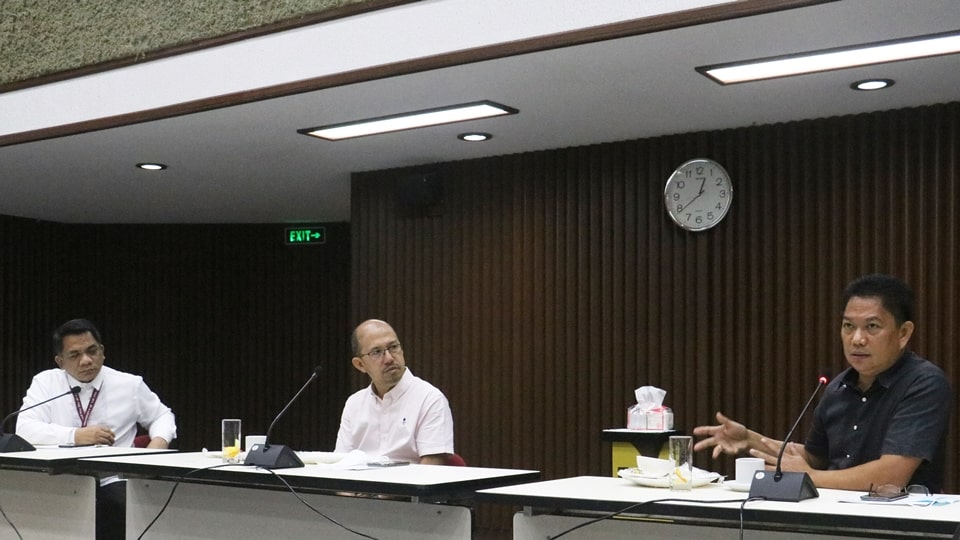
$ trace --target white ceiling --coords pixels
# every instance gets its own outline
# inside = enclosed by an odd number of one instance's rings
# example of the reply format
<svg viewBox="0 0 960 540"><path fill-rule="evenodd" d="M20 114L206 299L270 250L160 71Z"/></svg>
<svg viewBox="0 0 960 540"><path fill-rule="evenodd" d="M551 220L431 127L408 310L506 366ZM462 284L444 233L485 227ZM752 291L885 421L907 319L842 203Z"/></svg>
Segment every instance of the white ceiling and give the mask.
<svg viewBox="0 0 960 540"><path fill-rule="evenodd" d="M835 2L393 76L123 126L0 147L0 214L76 223L276 223L349 221L349 173L704 130L711 130L956 101L960 96L960 55L903 62L722 87L694 71L698 66L960 29L960 7L956 0L846 0ZM483 99L492 100L520 109L517 115L336 142L323 141L298 134L296 129ZM896 79L891 89L866 93L849 90L849 83L869 76ZM37 105L51 88L39 87L0 96L0 127L4 121L4 97ZM378 12L378 16L398 17L412 9L451 9L459 0L417 2L395 12ZM451 34L476 32L486 23L469 16L441 25ZM628 2L605 0L593 5L692 6L706 2ZM564 24L535 29L540 34L569 32L580 13L563 13ZM463 143L455 135L468 130L491 132L495 137L486 143ZM170 165L166 171L150 173L134 169L135 162L159 161ZM587 26L638 18L637 13L622 9L607 20L589 20ZM365 16L338 21L348 31L372 24ZM522 41L530 37L503 32L490 46ZM193 56L161 60L164 69L194 61ZM149 82L151 62L127 74ZM70 92L71 86L85 81L64 81L53 90ZM420 11L417 20L447 20L431 18L438 12ZM30 105L18 107L20 118L31 118ZM514 18L514 29L536 27ZM309 48L298 52L308 58L319 54ZM252 71L270 71L258 63Z"/></svg>

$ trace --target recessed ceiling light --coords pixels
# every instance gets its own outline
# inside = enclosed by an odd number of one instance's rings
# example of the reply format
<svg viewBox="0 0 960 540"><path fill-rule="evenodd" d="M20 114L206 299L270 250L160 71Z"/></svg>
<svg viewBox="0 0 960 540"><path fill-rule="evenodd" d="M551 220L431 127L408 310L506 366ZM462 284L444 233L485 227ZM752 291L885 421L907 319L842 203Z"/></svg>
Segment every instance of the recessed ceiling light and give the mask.
<svg viewBox="0 0 960 540"><path fill-rule="evenodd" d="M698 67L697 71L721 84L730 84L833 70L890 62L960 53L960 32L952 32L831 49Z"/></svg>
<svg viewBox="0 0 960 540"><path fill-rule="evenodd" d="M297 130L299 133L329 140L337 140L436 125L504 115L518 114L518 110L490 101L480 101L410 112L355 121Z"/></svg>
<svg viewBox="0 0 960 540"><path fill-rule="evenodd" d="M167 165L159 163L137 163L136 167L144 170L148 170L153 171L166 169Z"/></svg>
<svg viewBox="0 0 960 540"><path fill-rule="evenodd" d="M883 89L888 88L894 84L893 79L868 79L855 82L851 84L851 88L856 90L867 91Z"/></svg>
<svg viewBox="0 0 960 540"><path fill-rule="evenodd" d="M477 142L486 141L492 138L492 135L488 133L476 132L470 133L464 133L457 135L458 139L469 142Z"/></svg>

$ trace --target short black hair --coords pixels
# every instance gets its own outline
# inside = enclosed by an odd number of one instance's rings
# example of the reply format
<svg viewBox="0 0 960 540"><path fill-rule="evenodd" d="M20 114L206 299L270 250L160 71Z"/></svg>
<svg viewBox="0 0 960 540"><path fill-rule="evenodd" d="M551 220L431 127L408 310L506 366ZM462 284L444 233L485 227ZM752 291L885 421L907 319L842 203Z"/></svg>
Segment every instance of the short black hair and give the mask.
<svg viewBox="0 0 960 540"><path fill-rule="evenodd" d="M93 323L85 319L73 319L61 325L53 334L53 348L56 355L61 355L63 348L63 337L71 335L80 335L89 332L98 344L101 344L101 336L99 331Z"/></svg>
<svg viewBox="0 0 960 540"><path fill-rule="evenodd" d="M350 342L351 350L354 356L359 356L360 352L360 348L359 341L357 331L358 326L351 332L350 338Z"/></svg>
<svg viewBox="0 0 960 540"><path fill-rule="evenodd" d="M870 297L879 298L883 307L893 315L898 326L907 321L915 321L915 302L914 293L904 281L894 276L883 274L870 274L858 278L848 284L843 293L843 304L842 309L844 309L852 297Z"/></svg>

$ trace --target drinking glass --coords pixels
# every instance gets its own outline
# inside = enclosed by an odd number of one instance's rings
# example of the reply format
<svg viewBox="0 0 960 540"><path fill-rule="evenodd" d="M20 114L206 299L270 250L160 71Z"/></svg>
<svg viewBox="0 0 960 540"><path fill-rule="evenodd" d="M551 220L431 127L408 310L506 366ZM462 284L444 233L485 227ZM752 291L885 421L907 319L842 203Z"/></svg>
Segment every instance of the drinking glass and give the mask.
<svg viewBox="0 0 960 540"><path fill-rule="evenodd" d="M690 490L693 486L693 438L690 436L671 436L669 439L669 459L671 463L672 470L669 476L671 490Z"/></svg>
<svg viewBox="0 0 960 540"><path fill-rule="evenodd" d="M226 463L239 463L238 457L241 449L241 419L222 419L222 460Z"/></svg>

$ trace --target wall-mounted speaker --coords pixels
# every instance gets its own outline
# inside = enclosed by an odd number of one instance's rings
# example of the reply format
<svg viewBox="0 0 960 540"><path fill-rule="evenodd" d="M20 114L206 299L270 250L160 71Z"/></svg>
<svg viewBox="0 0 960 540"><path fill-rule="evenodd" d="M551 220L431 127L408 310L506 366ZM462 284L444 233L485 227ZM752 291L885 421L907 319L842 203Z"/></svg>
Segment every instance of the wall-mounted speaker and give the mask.
<svg viewBox="0 0 960 540"><path fill-rule="evenodd" d="M436 171L428 171L424 172L408 173L398 178L396 185L396 197L402 213L412 216L435 216L440 214L440 207L443 200L443 187L440 174Z"/></svg>

